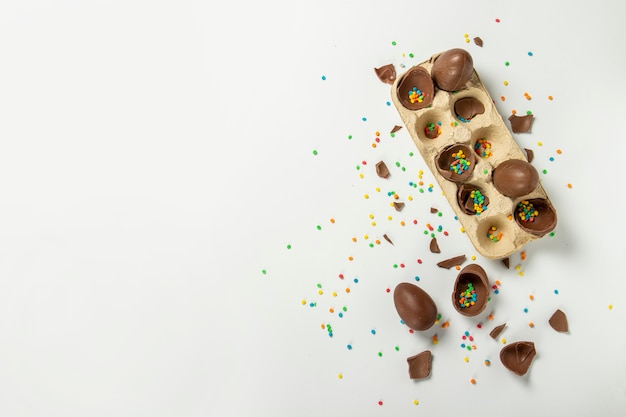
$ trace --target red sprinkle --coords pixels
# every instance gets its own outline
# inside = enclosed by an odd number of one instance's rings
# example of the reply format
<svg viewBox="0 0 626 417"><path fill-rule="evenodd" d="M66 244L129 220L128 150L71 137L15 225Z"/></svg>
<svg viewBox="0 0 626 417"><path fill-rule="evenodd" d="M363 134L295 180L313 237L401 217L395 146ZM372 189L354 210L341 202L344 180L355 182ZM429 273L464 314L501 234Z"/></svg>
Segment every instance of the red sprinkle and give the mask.
<svg viewBox="0 0 626 417"><path fill-rule="evenodd" d="M344 275L340 273L338 276L340 279L344 279Z"/></svg>

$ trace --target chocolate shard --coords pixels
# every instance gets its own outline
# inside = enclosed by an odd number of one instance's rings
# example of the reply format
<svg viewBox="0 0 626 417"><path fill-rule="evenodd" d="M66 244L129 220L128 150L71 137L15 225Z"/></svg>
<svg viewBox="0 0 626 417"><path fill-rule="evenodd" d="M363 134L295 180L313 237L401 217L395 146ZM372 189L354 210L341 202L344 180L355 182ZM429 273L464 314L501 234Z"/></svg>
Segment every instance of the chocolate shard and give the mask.
<svg viewBox="0 0 626 417"><path fill-rule="evenodd" d="M503 324L496 326L494 329L493 328L489 334L489 336L493 338L494 340L497 339L504 329L506 325L506 323L503 323Z"/></svg>
<svg viewBox="0 0 626 417"><path fill-rule="evenodd" d="M428 350L427 350L406 359L409 367L409 375L411 379L423 379L428 377L431 373L432 353Z"/></svg>
<svg viewBox="0 0 626 417"><path fill-rule="evenodd" d="M465 261L466 257L465 255L460 255L455 257L454 257L437 263L437 266L448 269L460 265Z"/></svg>
<svg viewBox="0 0 626 417"><path fill-rule="evenodd" d="M433 214L439 213L438 212L439 210L437 208L431 207L430 209L430 213Z"/></svg>
<svg viewBox="0 0 626 417"><path fill-rule="evenodd" d="M394 133L400 130L401 128L402 130L402 126L396 125L394 125L394 126L390 132L390 133Z"/></svg>
<svg viewBox="0 0 626 417"><path fill-rule="evenodd" d="M406 203L400 202L394 202L393 204L396 211L400 211L404 208L405 204Z"/></svg>
<svg viewBox="0 0 626 417"><path fill-rule="evenodd" d="M383 237L386 241L393 245L393 243L391 239L389 238L387 234L384 234Z"/></svg>
<svg viewBox="0 0 626 417"><path fill-rule="evenodd" d="M557 309L549 319L549 323L552 328L558 332L562 332L565 333L569 331L567 318L564 312L559 309Z"/></svg>
<svg viewBox="0 0 626 417"><path fill-rule="evenodd" d="M510 268L510 258L506 257L508 258L503 258L502 261L503 265L508 269Z"/></svg>
<svg viewBox="0 0 626 417"><path fill-rule="evenodd" d="M527 160L530 164L534 158L534 153L531 149L525 148L524 148L526 152Z"/></svg>
<svg viewBox="0 0 626 417"><path fill-rule="evenodd" d="M476 45L480 47L484 46L483 45L483 40L479 37L475 37L473 40Z"/></svg>
<svg viewBox="0 0 626 417"><path fill-rule="evenodd" d="M441 253L441 251L440 249L436 238L432 238L430 242L429 248L432 253Z"/></svg>
<svg viewBox="0 0 626 417"><path fill-rule="evenodd" d="M396 78L396 73L395 68L392 64L388 64L378 68L373 69L381 82L388 84L393 84Z"/></svg>
<svg viewBox="0 0 626 417"><path fill-rule="evenodd" d="M381 161L376 164L376 172L379 177L384 178L388 178L390 174L389 170L385 163Z"/></svg>
<svg viewBox="0 0 626 417"><path fill-rule="evenodd" d="M460 120L465 121L469 121L477 115L484 113L485 109L484 105L477 99L470 97L466 97L458 100L454 105L454 110Z"/></svg>
<svg viewBox="0 0 626 417"><path fill-rule="evenodd" d="M536 354L535 346L533 342L529 341L518 341L520 342L515 342L508 345L503 348L500 353L500 360L505 367L512 372L520 376L526 374L529 369Z"/></svg>
<svg viewBox="0 0 626 417"><path fill-rule="evenodd" d="M526 133L530 132L533 120L534 120L534 115L531 114L523 116L511 115L508 119L510 122L513 133Z"/></svg>

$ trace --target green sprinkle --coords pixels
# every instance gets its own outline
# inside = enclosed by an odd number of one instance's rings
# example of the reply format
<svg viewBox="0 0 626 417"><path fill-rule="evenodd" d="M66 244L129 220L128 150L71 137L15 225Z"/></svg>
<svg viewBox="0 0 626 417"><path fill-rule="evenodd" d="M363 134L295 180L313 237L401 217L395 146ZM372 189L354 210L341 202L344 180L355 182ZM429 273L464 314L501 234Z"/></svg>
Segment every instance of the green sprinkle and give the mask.
<svg viewBox="0 0 626 417"><path fill-rule="evenodd" d="M526 113L527 115L531 115L533 113L529 110L527 110Z"/></svg>
<svg viewBox="0 0 626 417"><path fill-rule="evenodd" d="M322 287L321 283L318 283L317 286L317 288L322 288Z"/></svg>
<svg viewBox="0 0 626 417"><path fill-rule="evenodd" d="M413 152L409 152L409 156L411 157L415 155L414 154Z"/></svg>
<svg viewBox="0 0 626 417"><path fill-rule="evenodd" d="M399 162L395 162L396 167L400 167L400 163Z"/></svg>
<svg viewBox="0 0 626 417"><path fill-rule="evenodd" d="M378 352L378 356L381 357L382 357L383 353L382 355L382 352Z"/></svg>
<svg viewBox="0 0 626 417"><path fill-rule="evenodd" d="M287 249L291 249L292 248L291 244L287 244L286 248L287 246Z"/></svg>
<svg viewBox="0 0 626 417"><path fill-rule="evenodd" d="M317 155L318 153L318 151L316 150L314 150L312 151L313 155Z"/></svg>
<svg viewBox="0 0 626 417"><path fill-rule="evenodd" d="M391 43L394 47L395 46L397 45L396 41L392 41Z"/></svg>
<svg viewBox="0 0 626 417"><path fill-rule="evenodd" d="M368 245L372 248L375 246L373 245L375 244L371 243Z"/></svg>
<svg viewBox="0 0 626 417"><path fill-rule="evenodd" d="M351 140L352 139L352 135L348 135L348 140Z"/></svg>
<svg viewBox="0 0 626 417"><path fill-rule="evenodd" d="M393 268L398 268L398 266L399 265L395 264L394 263Z"/></svg>
<svg viewBox="0 0 626 417"><path fill-rule="evenodd" d="M545 169L541 172L543 172L543 174L547 174L547 170Z"/></svg>
<svg viewBox="0 0 626 417"><path fill-rule="evenodd" d="M398 351L400 350L399 346L395 346L395 350Z"/></svg>
<svg viewBox="0 0 626 417"><path fill-rule="evenodd" d="M414 58L414 54L413 53L409 53L409 57L412 58Z"/></svg>
<svg viewBox="0 0 626 417"><path fill-rule="evenodd" d="M267 270L263 269L261 272L263 273L261 274L265 274L263 275L267 274Z"/></svg>
<svg viewBox="0 0 626 417"><path fill-rule="evenodd" d="M510 64L507 60L505 63L505 66L509 66Z"/></svg>
<svg viewBox="0 0 626 417"><path fill-rule="evenodd" d="M437 216L438 215L440 217L442 217L443 213L442 212L438 212Z"/></svg>
<svg viewBox="0 0 626 417"><path fill-rule="evenodd" d="M321 225L318 225L316 226L317 230L321 230L322 229Z"/></svg>

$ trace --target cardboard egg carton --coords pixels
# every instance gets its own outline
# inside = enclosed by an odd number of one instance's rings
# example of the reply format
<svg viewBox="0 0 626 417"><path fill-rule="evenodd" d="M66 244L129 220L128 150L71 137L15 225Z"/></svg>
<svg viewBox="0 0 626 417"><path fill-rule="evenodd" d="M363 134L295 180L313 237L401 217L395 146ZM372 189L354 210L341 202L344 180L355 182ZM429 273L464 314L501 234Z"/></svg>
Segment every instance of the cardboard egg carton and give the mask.
<svg viewBox="0 0 626 417"><path fill-rule="evenodd" d="M526 161L526 155L518 146L497 110L492 99L474 69L464 88L452 93L435 88L432 105L418 110L409 110L399 98L398 85L413 68L396 78L392 85L392 100L415 144L438 183L472 243L478 252L489 259L502 259L519 250L528 242L540 238L556 226L556 213L546 193L540 183L526 195L513 198L503 195L494 187L492 176L495 168L504 161L515 159ZM473 171L456 177L448 172L450 155L455 153L461 147L469 160L468 152L474 154ZM484 112L468 120L458 118L454 106L457 101L470 96L484 105ZM534 209L538 211L538 219L543 215L549 217L549 225L542 218L543 226L537 229L532 223L521 221L516 211L521 201L535 202ZM490 202L481 214L467 214L463 204L467 199L467 192L477 188ZM481 156L473 149L478 140L486 140L490 145L490 156ZM430 74L436 55L418 65ZM440 129L440 134L434 139L427 137L425 129L429 126ZM459 188L464 189L465 197L459 202Z"/></svg>

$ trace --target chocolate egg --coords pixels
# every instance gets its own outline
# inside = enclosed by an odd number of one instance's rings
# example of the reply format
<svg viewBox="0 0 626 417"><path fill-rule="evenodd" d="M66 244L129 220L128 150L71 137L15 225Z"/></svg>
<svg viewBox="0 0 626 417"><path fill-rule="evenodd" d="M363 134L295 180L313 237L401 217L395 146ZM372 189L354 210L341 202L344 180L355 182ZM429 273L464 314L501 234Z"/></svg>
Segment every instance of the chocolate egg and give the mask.
<svg viewBox="0 0 626 417"><path fill-rule="evenodd" d="M486 273L482 267L476 264L470 264L463 268L458 274L454 285L454 289L452 295L452 300L454 308L461 314L465 316L475 316L481 313L487 305L489 293L489 285Z"/></svg>
<svg viewBox="0 0 626 417"><path fill-rule="evenodd" d="M429 329L435 323L437 316L437 309L433 300L426 292L416 285L409 283L399 283L394 290L394 301L395 307L400 317L407 326L414 330L421 331Z"/></svg>
<svg viewBox="0 0 626 417"><path fill-rule="evenodd" d="M474 151L464 144L453 144L440 151L435 158L435 166L438 172L447 180L455 182L461 182L466 180L471 176L475 166L476 157Z"/></svg>
<svg viewBox="0 0 626 417"><path fill-rule="evenodd" d="M520 376L526 374L530 367L536 354L535 346L532 341L518 341L520 342L515 342L508 345L503 348L500 353L500 360L505 367L512 372Z"/></svg>
<svg viewBox="0 0 626 417"><path fill-rule="evenodd" d="M535 199L521 200L516 206L514 212L515 219L520 228L536 236L542 236L550 232L556 227L557 219L556 211L549 200L540 198Z"/></svg>
<svg viewBox="0 0 626 417"><path fill-rule="evenodd" d="M517 159L510 159L500 164L494 169L492 177L493 183L496 189L502 194L512 198L524 196L534 190L537 186L539 182L539 175L535 168L529 163L523 160Z"/></svg>
<svg viewBox="0 0 626 417"><path fill-rule="evenodd" d="M434 81L438 88L449 92L458 90L465 86L472 74L473 70L473 61L471 55L466 51L459 48L455 48L447 51L438 56L435 60L431 70L431 74Z"/></svg>
<svg viewBox="0 0 626 417"><path fill-rule="evenodd" d="M419 66L411 68L402 78L397 85L397 92L398 98L404 107L410 110L418 110L426 107L432 104L434 97L434 86L432 78L426 69Z"/></svg>

